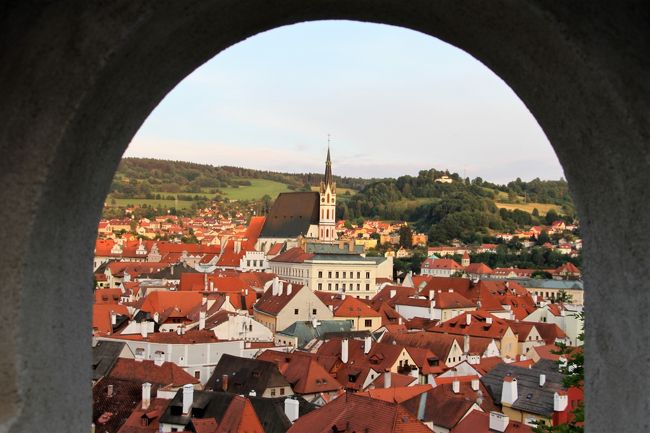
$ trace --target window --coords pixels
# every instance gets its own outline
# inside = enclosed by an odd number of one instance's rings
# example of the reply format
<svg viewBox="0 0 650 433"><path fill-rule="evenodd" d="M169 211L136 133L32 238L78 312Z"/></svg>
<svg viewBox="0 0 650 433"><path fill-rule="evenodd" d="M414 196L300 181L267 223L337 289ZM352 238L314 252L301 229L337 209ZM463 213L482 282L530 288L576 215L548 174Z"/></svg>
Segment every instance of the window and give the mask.
<svg viewBox="0 0 650 433"><path fill-rule="evenodd" d="M328 278L332 278L332 273L330 270L328 273Z"/></svg>
<svg viewBox="0 0 650 433"><path fill-rule="evenodd" d="M364 326L367 327L372 327L372 320L370 319L365 319L364 322Z"/></svg>
<svg viewBox="0 0 650 433"><path fill-rule="evenodd" d="M370 289L370 284L366 284L366 291L369 291Z"/></svg>
<svg viewBox="0 0 650 433"><path fill-rule="evenodd" d="M285 394L285 390L286 389L282 388L280 390L280 395L284 395Z"/></svg>
<svg viewBox="0 0 650 433"><path fill-rule="evenodd" d="M370 277L370 272L366 272L366 278L369 279Z"/></svg>
<svg viewBox="0 0 650 433"><path fill-rule="evenodd" d="M346 288L346 284L344 283L342 283L342 289L345 290Z"/></svg>
<svg viewBox="0 0 650 433"><path fill-rule="evenodd" d="M195 378L200 380L201 376L200 371L196 370L194 372L194 376Z"/></svg>
<svg viewBox="0 0 650 433"><path fill-rule="evenodd" d="M335 276L338 280L339 276L339 274L338 270L335 274Z"/></svg>
<svg viewBox="0 0 650 433"><path fill-rule="evenodd" d="M356 286L357 290L360 290L361 288L360 282L359 284L358 282Z"/></svg>
<svg viewBox="0 0 650 433"><path fill-rule="evenodd" d="M323 277L323 273L324 272L320 271L318 273L318 278L322 278Z"/></svg>
<svg viewBox="0 0 650 433"><path fill-rule="evenodd" d="M332 289L332 283L328 283L328 290L331 291Z"/></svg>
<svg viewBox="0 0 650 433"><path fill-rule="evenodd" d="M360 279L361 277L361 272L358 271L357 274L357 279Z"/></svg>
<svg viewBox="0 0 650 433"><path fill-rule="evenodd" d="M322 283L318 283L318 290L321 291L322 289Z"/></svg>
<svg viewBox="0 0 650 433"><path fill-rule="evenodd" d="M317 309L313 308L315 309L312 309L312 314L315 315L317 314Z"/></svg>
<svg viewBox="0 0 650 433"><path fill-rule="evenodd" d="M297 315L299 314L299 309L294 309L294 314Z"/></svg>
<svg viewBox="0 0 650 433"><path fill-rule="evenodd" d="M342 274L342 276L345 280L346 276L346 274L345 270Z"/></svg>
<svg viewBox="0 0 650 433"><path fill-rule="evenodd" d="M275 389L271 389L271 395L273 398L276 394L276 390Z"/></svg>

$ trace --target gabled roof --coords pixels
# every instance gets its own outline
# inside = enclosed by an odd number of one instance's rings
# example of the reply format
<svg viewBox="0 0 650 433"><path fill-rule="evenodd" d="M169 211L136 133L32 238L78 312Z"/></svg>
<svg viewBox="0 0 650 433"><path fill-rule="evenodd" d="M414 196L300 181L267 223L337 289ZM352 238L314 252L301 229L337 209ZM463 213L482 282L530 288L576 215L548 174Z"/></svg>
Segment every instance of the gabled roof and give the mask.
<svg viewBox="0 0 650 433"><path fill-rule="evenodd" d="M268 387L276 387L291 386L288 382L280 373L275 363L261 360L238 357L227 354L223 354L205 386L206 390L222 390L239 394L248 395L251 391L255 391L260 397ZM228 375L228 383L224 385L222 377ZM222 389L225 385L226 389Z"/></svg>
<svg viewBox="0 0 650 433"><path fill-rule="evenodd" d="M288 193L280 193L276 199L272 207L261 231L259 238L296 238L301 235L306 235L310 225L317 225L319 221L320 197L318 192L292 192Z"/></svg>
<svg viewBox="0 0 650 433"><path fill-rule="evenodd" d="M341 390L342 386L322 365L317 362L315 357L299 352L285 353L268 350L260 355L257 359L275 362L278 367L280 372L291 385L294 392L298 394L313 394L323 392L329 392Z"/></svg>
<svg viewBox="0 0 650 433"><path fill-rule="evenodd" d="M236 395L231 401L227 409L220 420L216 433L265 433L260 421L250 401L242 396Z"/></svg>
<svg viewBox="0 0 650 433"><path fill-rule="evenodd" d="M420 385L392 387L386 388L375 388L364 392L360 392L355 395L367 396L376 399L388 402L401 403L414 397L431 390L431 385L425 384L418 384Z"/></svg>
<svg viewBox="0 0 650 433"><path fill-rule="evenodd" d="M200 381L172 362L165 362L159 366L155 364L153 360L143 360L139 361L134 359L119 358L110 373L110 377L119 379L139 381L143 383L147 382L164 386L180 387L186 384L198 384Z"/></svg>
<svg viewBox="0 0 650 433"><path fill-rule="evenodd" d="M431 433L431 430L398 404L349 393L344 394L319 409L299 418L286 433L330 433L334 431L343 432L362 432L366 431L374 433Z"/></svg>
<svg viewBox="0 0 650 433"><path fill-rule="evenodd" d="M109 377L105 377L96 383L92 390L93 397L92 414L92 420L98 432L116 433L129 417L141 400L142 392L142 382L117 379ZM157 385L152 385L151 391L154 396L157 390ZM108 392L109 388L112 389L112 396Z"/></svg>
<svg viewBox="0 0 650 433"><path fill-rule="evenodd" d="M272 288L269 288L259 300L254 304L254 309L263 313L275 316L281 312L286 306L296 295L296 294L302 290L307 290L311 293L311 290L299 284L293 284L282 281L278 281L282 288L282 293L274 295ZM289 286L291 286L291 293L287 294L289 290Z"/></svg>
<svg viewBox="0 0 650 433"><path fill-rule="evenodd" d="M333 309L333 313L335 317L340 317L344 318L353 317L381 317L381 314L371 308L365 303L353 296L346 296L342 299L340 295L333 295L332 293L315 291L315 293L325 305L332 305Z"/></svg>
<svg viewBox="0 0 650 433"><path fill-rule="evenodd" d="M301 263L314 257L314 253L306 253L305 250L299 247L294 247L275 257L269 260L273 262L292 263Z"/></svg>
<svg viewBox="0 0 650 433"><path fill-rule="evenodd" d="M510 328L508 323L503 319L501 319L485 311L477 310L476 311L466 312L449 320L442 322L428 328L429 332L454 334L455 335L468 335L472 336L492 338L496 340L500 340ZM467 317L470 316L470 323L467 325ZM493 323L488 323L490 319Z"/></svg>
<svg viewBox="0 0 650 433"><path fill-rule="evenodd" d="M277 333L277 334L290 336L298 339L296 348L302 348L308 343L315 338L320 338L326 335L345 334L351 332L353 328L353 324L351 320L324 320L322 321L318 321L318 325L315 328L312 321L297 321L285 329Z"/></svg>
<svg viewBox="0 0 650 433"><path fill-rule="evenodd" d="M501 397L503 382L505 378L517 378L518 398L512 405L513 409L519 410L547 417L551 417L554 412L553 398L556 391L562 391L563 375L559 373L545 370L541 370L534 367L530 368L520 367L509 364L499 364L493 368L490 372L482 377L481 381L485 386L495 402L501 402ZM545 374L546 378L544 386L539 386L540 380L540 374Z"/></svg>

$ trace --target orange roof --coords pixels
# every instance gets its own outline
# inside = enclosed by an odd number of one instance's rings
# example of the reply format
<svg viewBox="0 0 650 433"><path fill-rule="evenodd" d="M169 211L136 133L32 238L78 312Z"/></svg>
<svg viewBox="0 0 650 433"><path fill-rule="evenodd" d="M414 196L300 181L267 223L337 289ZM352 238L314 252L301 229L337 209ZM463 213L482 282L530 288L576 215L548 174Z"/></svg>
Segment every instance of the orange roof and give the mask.
<svg viewBox="0 0 650 433"><path fill-rule="evenodd" d="M118 358L113 368L110 372L109 376L114 378L142 382L148 382L166 386L170 385L175 387L179 387L188 384L198 384L200 381L172 362L165 362L158 367L152 360L143 360L139 361L132 359Z"/></svg>
<svg viewBox="0 0 650 433"><path fill-rule="evenodd" d="M115 304L110 304L93 304L93 315L92 326L94 331L100 334L108 335L112 333L113 329L111 322L111 313L113 312L119 316L129 316L128 310L125 305Z"/></svg>
<svg viewBox="0 0 650 433"><path fill-rule="evenodd" d="M275 257L270 260L274 262L295 263L301 263L314 257L314 254L306 253L302 248L298 247L294 247Z"/></svg>
<svg viewBox="0 0 650 433"><path fill-rule="evenodd" d="M176 317L184 317L192 311L196 307L200 305L202 301L202 295L196 292L160 291L155 291L148 294L141 305L140 310L152 314L157 313L161 314L166 313L171 309L170 315Z"/></svg>
<svg viewBox="0 0 650 433"><path fill-rule="evenodd" d="M348 432L362 432L367 431L375 433L431 433L431 430L398 404L388 402L350 393L346 393L322 407L299 418L286 433L329 433L333 431Z"/></svg>
<svg viewBox="0 0 650 433"><path fill-rule="evenodd" d="M248 399L238 395L233 398L223 416L215 433L265 433L260 421L252 405Z"/></svg>
<svg viewBox="0 0 650 433"><path fill-rule="evenodd" d="M266 218L265 216L253 216L250 221L246 231L245 236L250 244L255 245L263 228Z"/></svg>
<svg viewBox="0 0 650 433"><path fill-rule="evenodd" d="M368 396L372 398L382 400L388 402L400 403L428 391L432 388L430 384L423 384L419 385L384 388L379 388L371 389L365 392L360 392L356 395Z"/></svg>
<svg viewBox="0 0 650 433"><path fill-rule="evenodd" d="M352 296L346 296L342 300L340 296L325 292L320 292L316 291L315 293L321 300L324 304L333 306L334 314L335 317L381 317L382 315L360 300Z"/></svg>

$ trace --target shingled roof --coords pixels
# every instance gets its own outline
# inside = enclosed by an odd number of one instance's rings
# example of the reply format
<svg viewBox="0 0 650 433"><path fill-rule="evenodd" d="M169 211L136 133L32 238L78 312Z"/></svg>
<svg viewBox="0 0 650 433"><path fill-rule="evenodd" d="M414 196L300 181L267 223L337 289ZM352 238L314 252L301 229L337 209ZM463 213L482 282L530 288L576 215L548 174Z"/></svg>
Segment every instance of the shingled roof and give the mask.
<svg viewBox="0 0 650 433"><path fill-rule="evenodd" d="M517 379L518 393L518 397L512 405L513 410L514 409L547 417L551 417L554 412L554 405L553 403L554 393L562 390L563 375L558 372L543 370L534 367L532 368L519 367L507 364L500 364L495 367L487 374L481 378L481 382L483 383L495 402L500 402L504 377L512 377ZM539 386L540 374L545 374L546 378L544 386Z"/></svg>
<svg viewBox="0 0 650 433"><path fill-rule="evenodd" d="M248 395L252 390L261 396L267 388L276 387L290 387L289 383L280 373L276 364L273 362L238 357L227 354L223 354L211 376L204 387L209 390L221 390L223 385L222 380L226 374L229 378L225 391Z"/></svg>
<svg viewBox="0 0 650 433"><path fill-rule="evenodd" d="M260 238L295 238L301 235L306 235L310 225L319 223L319 192L291 192L289 193L280 193L274 203L261 231Z"/></svg>

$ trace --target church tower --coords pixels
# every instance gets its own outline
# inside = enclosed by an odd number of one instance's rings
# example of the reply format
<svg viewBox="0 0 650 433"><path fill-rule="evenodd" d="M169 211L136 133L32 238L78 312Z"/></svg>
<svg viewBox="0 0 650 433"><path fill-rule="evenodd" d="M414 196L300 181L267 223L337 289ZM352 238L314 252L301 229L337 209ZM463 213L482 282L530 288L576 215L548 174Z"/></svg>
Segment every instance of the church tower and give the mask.
<svg viewBox="0 0 650 433"><path fill-rule="evenodd" d="M325 173L324 178L321 182L320 187L320 204L319 227L319 240L324 241L334 241L337 239L336 232L336 219L335 215L336 209L336 185L333 180L330 155L329 145L328 146Z"/></svg>

